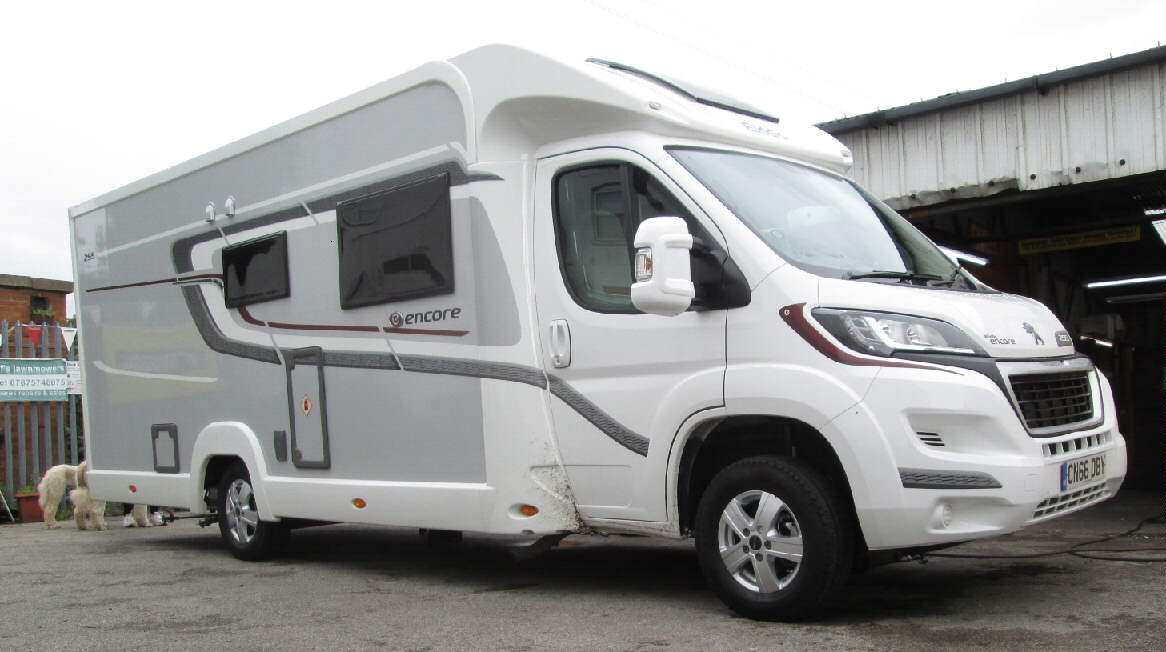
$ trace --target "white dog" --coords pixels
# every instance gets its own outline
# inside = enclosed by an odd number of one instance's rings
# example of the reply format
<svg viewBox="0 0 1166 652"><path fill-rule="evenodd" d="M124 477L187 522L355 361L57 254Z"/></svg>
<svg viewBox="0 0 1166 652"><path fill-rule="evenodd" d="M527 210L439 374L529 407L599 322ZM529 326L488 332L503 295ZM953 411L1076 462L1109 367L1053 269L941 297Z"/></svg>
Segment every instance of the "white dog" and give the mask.
<svg viewBox="0 0 1166 652"><path fill-rule="evenodd" d="M87 529L90 524L94 529L103 530L108 529L104 518L105 502L92 500L89 494L87 480L88 462L84 461L76 466L62 464L50 468L38 485L39 496L38 501L42 508L46 527L51 528L60 527L54 516L61 501L69 487L78 487L67 495L74 506L74 516L78 529ZM147 504L133 505L131 516L132 523L138 527L148 527L152 525L148 512Z"/></svg>
<svg viewBox="0 0 1166 652"><path fill-rule="evenodd" d="M60 527L55 517L58 508L67 491L71 487L85 486L83 479L88 466L86 461L77 466L63 464L54 466L47 470L37 487L39 495L38 502L43 512L43 520L47 528L55 528Z"/></svg>
<svg viewBox="0 0 1166 652"><path fill-rule="evenodd" d="M144 504L134 504L131 513L132 526L141 527L151 527L152 523L149 517L148 510L148 506ZM126 523L126 527L131 527L130 523Z"/></svg>
<svg viewBox="0 0 1166 652"><path fill-rule="evenodd" d="M104 530L108 528L104 515L106 505L105 501L99 501L91 499L88 488L80 487L70 491L69 499L74 506L74 519L79 530L89 529Z"/></svg>

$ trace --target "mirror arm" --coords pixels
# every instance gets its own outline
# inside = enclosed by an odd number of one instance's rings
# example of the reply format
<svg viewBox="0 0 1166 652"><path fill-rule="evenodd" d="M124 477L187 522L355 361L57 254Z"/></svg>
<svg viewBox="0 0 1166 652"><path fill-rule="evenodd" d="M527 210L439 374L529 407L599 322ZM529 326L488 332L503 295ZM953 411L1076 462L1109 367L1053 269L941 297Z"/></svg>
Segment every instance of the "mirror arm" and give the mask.
<svg viewBox="0 0 1166 652"><path fill-rule="evenodd" d="M693 244L690 251L692 255L704 257L711 257L720 260L720 257L716 255L718 251L696 236L692 236Z"/></svg>

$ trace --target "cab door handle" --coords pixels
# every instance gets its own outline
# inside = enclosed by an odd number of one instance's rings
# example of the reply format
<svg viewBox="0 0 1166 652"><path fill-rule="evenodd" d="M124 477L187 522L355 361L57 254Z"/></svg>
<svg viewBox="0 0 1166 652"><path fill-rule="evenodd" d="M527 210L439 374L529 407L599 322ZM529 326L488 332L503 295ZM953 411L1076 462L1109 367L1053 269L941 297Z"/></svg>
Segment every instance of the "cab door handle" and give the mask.
<svg viewBox="0 0 1166 652"><path fill-rule="evenodd" d="M550 321L548 325L549 331L549 347L552 363L555 368L565 368L571 364L571 336L567 321L562 319Z"/></svg>

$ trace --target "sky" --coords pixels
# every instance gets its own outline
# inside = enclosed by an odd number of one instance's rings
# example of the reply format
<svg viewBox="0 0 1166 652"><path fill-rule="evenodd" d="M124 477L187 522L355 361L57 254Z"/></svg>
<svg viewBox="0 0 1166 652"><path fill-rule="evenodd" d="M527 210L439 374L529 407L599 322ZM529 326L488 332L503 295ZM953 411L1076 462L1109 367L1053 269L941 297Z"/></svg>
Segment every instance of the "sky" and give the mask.
<svg viewBox="0 0 1166 652"><path fill-rule="evenodd" d="M610 59L721 89L786 120L818 122L982 87L1166 44L1166 0L982 0L961 3L911 0L808 2L732 0L567 0L415 3L330 1L326 3L203 0L199 2L13 2L4 6L0 60L0 273L71 280L67 208L433 60L449 58L485 43L506 42L566 57Z"/></svg>

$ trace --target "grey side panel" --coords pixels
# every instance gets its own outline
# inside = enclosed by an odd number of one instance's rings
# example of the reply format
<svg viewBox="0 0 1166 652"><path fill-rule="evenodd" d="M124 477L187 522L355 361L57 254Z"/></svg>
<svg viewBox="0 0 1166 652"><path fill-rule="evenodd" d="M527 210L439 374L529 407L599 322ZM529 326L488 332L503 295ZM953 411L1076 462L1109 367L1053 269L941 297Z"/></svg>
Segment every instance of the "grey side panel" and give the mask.
<svg viewBox="0 0 1166 652"><path fill-rule="evenodd" d="M647 455L650 440L645 437L626 428L596 405L587 399L567 383L558 377L548 374L549 388L552 394L559 398L616 442L635 453L643 456Z"/></svg>
<svg viewBox="0 0 1166 652"><path fill-rule="evenodd" d="M243 205L276 197L418 152L455 142L466 144L465 119L459 99L452 90L436 82L418 86L307 128L106 206L113 228L107 235L107 246L119 246L198 219L209 200L219 204L231 194ZM423 123L418 123L417 116L426 116Z"/></svg>
<svg viewBox="0 0 1166 652"><path fill-rule="evenodd" d="M351 476L422 482L444 481L459 482L486 482L485 441L483 434L482 383L479 378L400 372L388 372L376 369L342 368L328 367L325 371L327 379L329 429L331 434L333 476L342 469L346 478Z"/></svg>
<svg viewBox="0 0 1166 652"><path fill-rule="evenodd" d="M986 473L974 471L948 471L900 468L899 471L902 483L905 488L927 489L983 489L998 488L1002 486L997 479Z"/></svg>
<svg viewBox="0 0 1166 652"><path fill-rule="evenodd" d="M469 203L476 262L474 278L477 316L477 340L480 345L493 346L512 346L521 339L521 329L515 292L499 242L483 206L477 198L472 198Z"/></svg>

